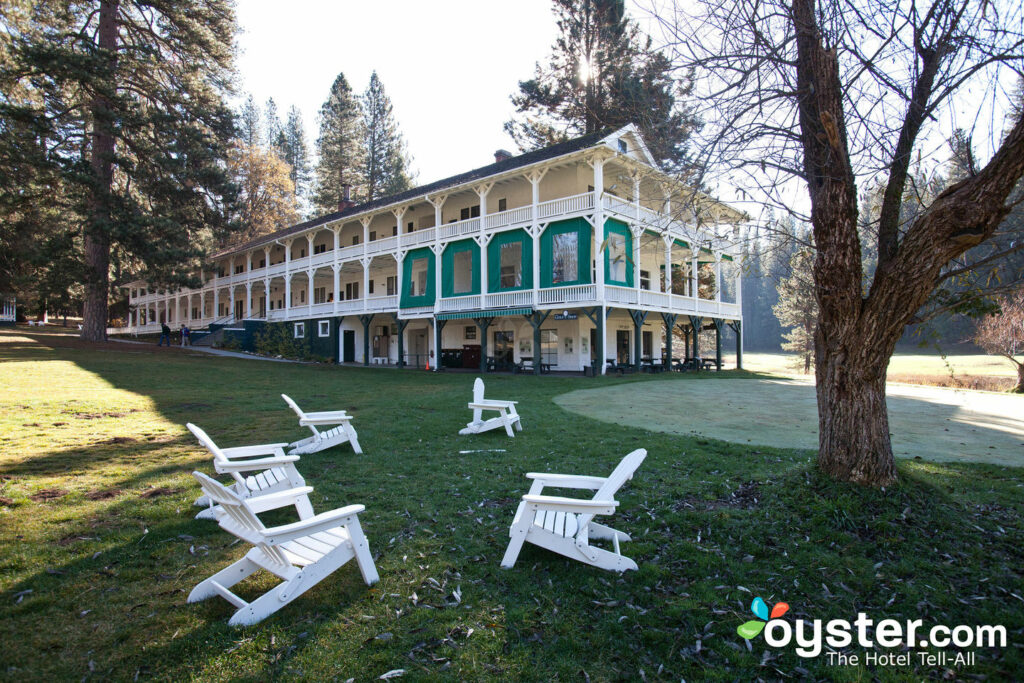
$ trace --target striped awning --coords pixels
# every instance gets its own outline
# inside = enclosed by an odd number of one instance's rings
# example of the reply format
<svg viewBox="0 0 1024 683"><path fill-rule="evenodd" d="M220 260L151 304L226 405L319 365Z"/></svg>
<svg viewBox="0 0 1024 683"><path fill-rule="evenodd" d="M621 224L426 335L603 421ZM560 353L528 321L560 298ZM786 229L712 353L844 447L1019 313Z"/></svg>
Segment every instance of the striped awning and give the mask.
<svg viewBox="0 0 1024 683"><path fill-rule="evenodd" d="M502 316L521 315L526 316L530 315L534 312L532 308L515 308L511 309L499 309L468 311L438 314L435 319L442 320L466 319L487 318Z"/></svg>

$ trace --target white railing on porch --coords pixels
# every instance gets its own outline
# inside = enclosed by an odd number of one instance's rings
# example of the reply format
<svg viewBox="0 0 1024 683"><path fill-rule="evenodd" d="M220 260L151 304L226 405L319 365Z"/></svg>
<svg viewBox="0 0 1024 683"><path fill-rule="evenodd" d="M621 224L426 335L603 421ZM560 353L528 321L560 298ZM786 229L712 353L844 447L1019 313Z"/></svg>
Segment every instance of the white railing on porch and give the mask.
<svg viewBox="0 0 1024 683"><path fill-rule="evenodd" d="M639 304L642 306L650 306L662 308L671 308L671 296L668 294L644 290L640 290Z"/></svg>
<svg viewBox="0 0 1024 683"><path fill-rule="evenodd" d="M635 289L615 286L605 285L605 300L609 303L632 305L637 305L637 292Z"/></svg>
<svg viewBox="0 0 1024 683"><path fill-rule="evenodd" d="M480 225L480 218L476 217L442 225L440 229L440 239L446 240L466 235L471 235L479 233Z"/></svg>
<svg viewBox="0 0 1024 683"><path fill-rule="evenodd" d="M532 306L533 302L533 293L531 290L508 292L485 295L485 308L502 308Z"/></svg>
<svg viewBox="0 0 1024 683"><path fill-rule="evenodd" d="M538 293L538 305L567 304L586 302L591 302L596 300L596 285L591 284L589 285L578 285L541 289Z"/></svg>
<svg viewBox="0 0 1024 683"><path fill-rule="evenodd" d="M529 223L532 219L532 207L529 205L487 215L485 218L484 225L485 229L491 229L503 227L520 223Z"/></svg>
<svg viewBox="0 0 1024 683"><path fill-rule="evenodd" d="M424 244L433 242L435 238L435 228L427 228L402 235L402 241L403 247L413 247Z"/></svg>
<svg viewBox="0 0 1024 683"><path fill-rule="evenodd" d="M590 192L563 198L542 202L538 206L538 215L541 219L568 213L576 213L593 209L593 193Z"/></svg>
<svg viewBox="0 0 1024 683"><path fill-rule="evenodd" d="M439 307L440 312L454 312L470 310L477 310L481 308L482 298L480 295L472 295L459 297L441 298Z"/></svg>

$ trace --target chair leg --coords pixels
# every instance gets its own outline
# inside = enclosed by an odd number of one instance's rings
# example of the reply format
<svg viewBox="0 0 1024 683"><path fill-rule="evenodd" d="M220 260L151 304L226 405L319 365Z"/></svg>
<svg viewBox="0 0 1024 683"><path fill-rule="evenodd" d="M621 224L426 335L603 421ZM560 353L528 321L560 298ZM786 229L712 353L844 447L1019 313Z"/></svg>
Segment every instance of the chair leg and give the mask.
<svg viewBox="0 0 1024 683"><path fill-rule="evenodd" d="M295 505L296 510L301 521L315 516L315 512L307 495L302 495L296 500Z"/></svg>
<svg viewBox="0 0 1024 683"><path fill-rule="evenodd" d="M188 604L201 601L219 594L213 586L214 582L226 588L231 587L256 572L260 567L246 556L224 569L196 585L190 593L187 600Z"/></svg>
<svg viewBox="0 0 1024 683"><path fill-rule="evenodd" d="M513 568L516 561L526 539L532 524L532 519L526 519L532 516L524 509L523 514L519 515L519 521L513 525L510 531L510 540L500 565L502 568L509 569Z"/></svg>
<svg viewBox="0 0 1024 683"><path fill-rule="evenodd" d="M513 437L515 436L512 426L512 422L505 407L499 409L500 418L504 426L508 436Z"/></svg>
<svg viewBox="0 0 1024 683"><path fill-rule="evenodd" d="M350 538L357 563L364 580L367 585L373 585L379 581L379 576L370 552L368 542L362 530L359 520L355 519L349 524L345 526Z"/></svg>
<svg viewBox="0 0 1024 683"><path fill-rule="evenodd" d="M356 431L350 424L346 423L344 426L344 430L347 435L349 440L352 445L354 453L358 454L362 454L362 450L359 444Z"/></svg>

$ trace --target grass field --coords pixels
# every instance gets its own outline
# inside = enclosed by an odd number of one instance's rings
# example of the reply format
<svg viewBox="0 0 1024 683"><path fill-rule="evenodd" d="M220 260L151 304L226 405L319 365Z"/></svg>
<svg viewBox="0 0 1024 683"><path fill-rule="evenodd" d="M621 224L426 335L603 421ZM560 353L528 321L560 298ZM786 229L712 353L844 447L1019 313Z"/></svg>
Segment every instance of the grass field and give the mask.
<svg viewBox="0 0 1024 683"><path fill-rule="evenodd" d="M664 680L813 678L868 681L950 677L1012 679L1022 670L1024 531L1023 470L991 465L900 462L900 484L884 492L831 483L815 474L811 452L747 447L608 424L566 413L552 399L579 388L649 381L647 377L607 378L492 376L487 393L520 401L525 430L513 440L499 433L459 438L473 375L283 364L209 357L174 349L112 344L85 348L64 336L0 332L0 565L0 669L6 679L373 679L399 668L409 680ZM183 427L193 420L223 445L287 440L303 435L278 395L284 391L310 409L348 408L354 415L365 455L343 448L305 457L299 463L318 511L351 503L367 505L361 517L382 581L368 590L351 563L259 626L233 630L225 622L233 609L220 599L189 606L184 599L192 586L245 552L212 522L195 521L193 468L209 472L210 460ZM838 667L737 636L754 596L790 603L789 619L853 619L860 610L875 619L923 619L925 624L1003 624L1008 632L1009 647L977 650L977 664L963 670L915 663L903 668ZM605 474L627 452L641 446L651 454L622 493L614 525L635 537L624 549L641 569L621 576L592 569L528 545L511 572L498 568L516 502L527 486L525 471ZM239 592L252 598L274 583L261 574ZM745 373L725 373L742 392ZM671 381L700 382L703 376L681 375Z"/></svg>
<svg viewBox="0 0 1024 683"><path fill-rule="evenodd" d="M892 358L888 370L888 381L895 382L996 391L1007 391L1016 384L1016 373L1014 367L1004 358L992 355L968 353L951 354L944 357L938 353L898 351ZM786 353L756 353L744 353L744 367L750 371L797 376L802 376L802 367L797 369L795 355Z"/></svg>

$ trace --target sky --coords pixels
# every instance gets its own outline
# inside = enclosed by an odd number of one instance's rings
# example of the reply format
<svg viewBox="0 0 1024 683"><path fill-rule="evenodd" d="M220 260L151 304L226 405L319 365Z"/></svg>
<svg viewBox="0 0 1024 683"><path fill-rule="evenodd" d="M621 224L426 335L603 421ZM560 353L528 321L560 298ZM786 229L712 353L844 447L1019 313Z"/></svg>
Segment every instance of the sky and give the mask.
<svg viewBox="0 0 1024 683"><path fill-rule="evenodd" d="M490 0L444 0L440 2L397 0L319 2L312 0L237 0L240 92L252 93L260 107L272 96L282 117L293 104L303 111L308 141L313 146L317 132L316 115L338 73L343 72L356 94L364 91L375 69L393 103L395 116L409 146L418 185L492 163L495 149L517 150L501 126L514 113L510 99L519 81L531 77L536 61L546 61L557 32L550 0L517 0L513 3Z"/></svg>

